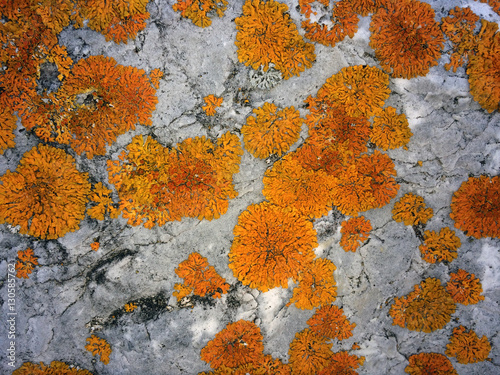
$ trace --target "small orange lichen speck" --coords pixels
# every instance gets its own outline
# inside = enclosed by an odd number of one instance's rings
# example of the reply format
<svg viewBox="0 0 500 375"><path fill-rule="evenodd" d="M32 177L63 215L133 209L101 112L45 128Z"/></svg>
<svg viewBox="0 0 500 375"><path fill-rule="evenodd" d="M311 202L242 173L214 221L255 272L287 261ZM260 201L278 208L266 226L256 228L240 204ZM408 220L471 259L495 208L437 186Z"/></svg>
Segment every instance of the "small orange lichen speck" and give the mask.
<svg viewBox="0 0 500 375"><path fill-rule="evenodd" d="M460 268L456 273L451 273L449 282L447 284L446 289L456 303L460 303L466 305L475 304L484 299L484 296L480 295L483 292L480 280L473 274L471 274Z"/></svg>
<svg viewBox="0 0 500 375"><path fill-rule="evenodd" d="M424 243L419 246L423 259L430 263L434 263L444 261L450 262L457 257L457 250L461 245L460 239L456 236L454 231L447 227L444 227L437 233L433 231L424 231Z"/></svg>
<svg viewBox="0 0 500 375"><path fill-rule="evenodd" d="M34 256L34 251L30 248L23 251L18 251L18 260L15 266L16 270L16 277L20 278L24 278L28 279L34 268L34 266L38 265L38 258Z"/></svg>
<svg viewBox="0 0 500 375"><path fill-rule="evenodd" d="M370 221L362 216L351 218L341 223L341 232L342 236L340 241L340 245L346 252L350 251L355 252L357 248L367 240L370 232L372 228Z"/></svg>
<svg viewBox="0 0 500 375"><path fill-rule="evenodd" d="M396 108L390 106L377 113L373 121L373 128L371 137L371 141L378 147L379 147L385 151L389 149L393 149L404 146L408 143L412 135L406 116L403 114L396 115Z"/></svg>
<svg viewBox="0 0 500 375"><path fill-rule="evenodd" d="M110 359L109 357L112 351L110 344L104 339L100 338L97 336L92 334L89 338L86 339L88 345L85 345L85 349L91 352L94 356L99 355L101 360L104 364L108 364Z"/></svg>
<svg viewBox="0 0 500 375"><path fill-rule="evenodd" d="M298 110L295 110L294 106L280 109L274 104L266 102L262 107L256 108L252 112L257 116L251 116L247 117L246 124L242 126L241 131L243 137L245 148L254 156L263 159L269 157L272 153L280 156L287 152L292 144L298 140L301 127L303 121Z"/></svg>
<svg viewBox="0 0 500 375"><path fill-rule="evenodd" d="M127 312L132 312L138 307L136 303L131 302L124 305L124 310Z"/></svg>
<svg viewBox="0 0 500 375"><path fill-rule="evenodd" d="M240 320L234 323L230 323L211 340L207 344L201 351L201 359L209 364L214 369L218 369L224 366L233 369L246 364L257 364L263 360L264 354L263 355L264 346L262 341L263 337L258 326L251 322L243 320Z"/></svg>
<svg viewBox="0 0 500 375"><path fill-rule="evenodd" d="M423 197L411 193L407 193L396 202L392 210L393 219L398 222L402 222L406 225L412 225L425 224L433 215L433 208L426 208Z"/></svg>
<svg viewBox="0 0 500 375"><path fill-rule="evenodd" d="M307 68L310 68L315 60L314 45L303 40L289 14L287 5L274 0L265 1L255 0L247 0L243 6L243 15L235 19L237 31L236 42L238 57L239 61L257 70L261 65L266 72L271 64L274 64L274 68L280 71L286 80L294 75L298 75Z"/></svg>
<svg viewBox="0 0 500 375"><path fill-rule="evenodd" d="M319 336L310 329L308 328L296 333L294 340L290 344L289 353L289 361L292 371L292 375L315 375L328 364L332 355L331 348L332 344L327 342L323 337Z"/></svg>
<svg viewBox="0 0 500 375"><path fill-rule="evenodd" d="M91 242L90 246L92 250L97 251L100 247L100 243L97 241L96 241L92 243Z"/></svg>
<svg viewBox="0 0 500 375"><path fill-rule="evenodd" d="M207 116L214 116L216 113L216 108L221 106L223 101L223 97L216 97L216 96L212 94L205 97L204 98L205 103L206 103L202 108L205 112Z"/></svg>
<svg viewBox="0 0 500 375"><path fill-rule="evenodd" d="M355 370L364 364L365 358L364 356L359 357L355 355L351 355L346 351L339 352L333 353L327 366L317 373L320 375L356 375L358 374Z"/></svg>
<svg viewBox="0 0 500 375"><path fill-rule="evenodd" d="M343 309L333 305L324 305L315 311L312 317L307 322L311 330L321 337L328 339L334 339L341 340L346 339L352 336L352 331L356 325L355 323L350 323L346 316L343 314Z"/></svg>
<svg viewBox="0 0 500 375"><path fill-rule="evenodd" d="M370 46L375 50L375 54L383 69L390 73L395 77L402 78L412 78L418 76L424 76L429 72L429 68L436 65L441 53L444 41L443 34L434 18L435 14L430 4L416 0L389 0L372 15L370 27L371 34L370 39Z"/></svg>
<svg viewBox="0 0 500 375"><path fill-rule="evenodd" d="M90 186L87 173L82 173L77 170L75 164L75 159L60 149L44 145L40 145L26 152L21 159L15 172L7 171L0 179L0 224L7 223L20 226L20 233L47 239L56 239L63 236L68 232L75 231L84 217L85 207L90 191Z"/></svg>
<svg viewBox="0 0 500 375"><path fill-rule="evenodd" d="M304 309L311 309L325 305L330 304L335 301L337 294L336 289L336 284L333 273L336 268L334 264L330 260L322 258L318 258L313 261L311 266L300 274L298 286L294 288L292 297L289 304L294 303L297 308Z"/></svg>
<svg viewBox="0 0 500 375"><path fill-rule="evenodd" d="M406 326L409 330L418 331L422 331L428 333L438 329L442 329L450 320L452 315L456 310L456 306L451 296L441 284L439 280L434 278L428 278L419 284L414 286L414 291L405 296L395 298L394 303L390 309L389 314L393 319L393 325L397 325L404 328Z"/></svg>
<svg viewBox="0 0 500 375"><path fill-rule="evenodd" d="M491 237L500 238L500 176L490 177L484 175L477 177L470 177L467 181L463 182L459 188L453 195L451 202L451 211L450 216L455 222L455 227L463 231L466 235L476 237L474 238Z"/></svg>
<svg viewBox="0 0 500 375"><path fill-rule="evenodd" d="M202 297L207 295L214 298L218 298L229 290L229 285L216 271L214 267L209 265L208 260L196 252L194 252L189 255L188 259L180 263L179 266L175 269L175 273L184 280L184 285L188 288L182 288L176 287L177 292L173 293L179 301L187 295L183 291L190 290L188 294L192 291L196 295Z"/></svg>
<svg viewBox="0 0 500 375"><path fill-rule="evenodd" d="M446 347L446 355L450 357L456 357L457 361L462 364L477 363L487 359L491 350L491 346L486 336L479 338L473 330L467 330L465 327L461 326L453 328L453 333Z"/></svg>
<svg viewBox="0 0 500 375"><path fill-rule="evenodd" d="M452 364L448 358L442 354L434 353L421 353L410 356L409 361L409 365L405 368L405 372L411 375L429 375L433 374L446 375L458 375Z"/></svg>
<svg viewBox="0 0 500 375"><path fill-rule="evenodd" d="M233 231L235 236L229 254L229 267L233 272L234 276L245 285L265 291L278 286L288 287L288 278L298 280L301 272L309 267L315 256L313 250L317 246L316 233L311 222L292 208L283 208L267 202L253 204L240 214L238 222Z"/></svg>

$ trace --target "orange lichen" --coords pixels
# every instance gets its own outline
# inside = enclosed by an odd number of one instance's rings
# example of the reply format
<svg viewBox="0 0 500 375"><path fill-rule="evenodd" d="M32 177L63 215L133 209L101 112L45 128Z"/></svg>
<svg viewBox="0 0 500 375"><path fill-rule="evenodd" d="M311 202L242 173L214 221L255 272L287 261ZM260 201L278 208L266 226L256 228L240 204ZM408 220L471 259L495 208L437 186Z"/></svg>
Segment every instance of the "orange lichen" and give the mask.
<svg viewBox="0 0 500 375"><path fill-rule="evenodd" d="M100 247L100 243L97 241L95 241L91 243L90 246L92 250L97 251Z"/></svg>
<svg viewBox="0 0 500 375"><path fill-rule="evenodd" d="M17 127L17 119L10 108L1 108L0 111L0 155L2 155L6 149L11 148L15 146L14 140L15 136L13 132Z"/></svg>
<svg viewBox="0 0 500 375"><path fill-rule="evenodd" d="M383 6L387 0L349 0L350 6L352 7L353 11L362 16L367 16L371 13L375 13L379 7Z"/></svg>
<svg viewBox="0 0 500 375"><path fill-rule="evenodd" d="M127 312L132 312L138 307L136 303L131 302L124 305L124 310Z"/></svg>
<svg viewBox="0 0 500 375"><path fill-rule="evenodd" d="M467 330L464 326L455 327L449 343L446 347L446 355L450 357L456 357L457 361L462 364L477 363L487 359L491 350L491 346L486 336L479 338L473 330Z"/></svg>
<svg viewBox="0 0 500 375"><path fill-rule="evenodd" d="M298 0L298 5L299 3L301 13L305 15L308 19L311 15L312 14L316 15L317 13L312 10L311 4L317 1L319 3L325 7L329 7L329 0Z"/></svg>
<svg viewBox="0 0 500 375"><path fill-rule="evenodd" d="M370 232L372 228L370 221L362 216L358 217L355 217L341 223L341 232L342 236L340 241L340 245L346 252L350 251L355 252L357 248L361 245L368 239Z"/></svg>
<svg viewBox="0 0 500 375"><path fill-rule="evenodd" d="M456 371L450 361L447 357L441 354L435 353L418 353L420 354L415 354L409 357L409 365L405 368L405 372L411 375L459 375Z"/></svg>
<svg viewBox="0 0 500 375"><path fill-rule="evenodd" d="M325 215L331 210L333 205L332 188L334 180L323 170L309 170L301 166L301 163L289 154L274 164L272 168L266 170L263 180L264 185L263 192L264 196L271 202L283 207L293 207L303 215L316 218Z"/></svg>
<svg viewBox="0 0 500 375"><path fill-rule="evenodd" d="M463 231L466 235L476 237L474 238L491 237L500 238L500 201L498 197L500 196L500 176L490 177L484 175L477 177L470 177L467 181L463 182L459 188L453 195L451 202L451 211L450 216L455 222L455 227Z"/></svg>
<svg viewBox="0 0 500 375"><path fill-rule="evenodd" d="M30 248L23 251L18 251L18 260L15 266L16 270L16 277L20 278L24 278L28 279L34 268L38 263L38 258L34 256L34 251Z"/></svg>
<svg viewBox="0 0 500 375"><path fill-rule="evenodd" d="M353 117L363 117L368 118L375 114L383 107L385 100L389 97L390 91L388 87L389 81L389 76L376 67L356 65L342 68L339 72L327 79L325 84L319 89L316 97L309 97L306 101L312 113L320 111L327 107L335 107L340 105L344 106L347 114Z"/></svg>
<svg viewBox="0 0 500 375"><path fill-rule="evenodd" d="M172 5L173 10L181 13L182 17L190 19L195 25L203 28L211 25L212 21L210 16L215 14L219 17L223 16L228 4L227 0L177 0L176 4Z"/></svg>
<svg viewBox="0 0 500 375"><path fill-rule="evenodd" d="M159 89L160 84L160 80L164 75L164 73L159 69L154 69L150 72L149 77L150 81L153 87L157 90Z"/></svg>
<svg viewBox="0 0 500 375"><path fill-rule="evenodd" d="M456 310L456 306L451 296L441 284L439 280L434 278L429 278L414 286L414 291L405 296L396 298L390 309L389 314L393 319L393 325L397 325L404 328L406 326L409 330L418 331L422 331L428 333L438 329L442 329L450 320L452 315Z"/></svg>
<svg viewBox="0 0 500 375"><path fill-rule="evenodd" d="M241 129L245 147L253 156L263 159L269 157L272 153L280 156L287 152L292 144L298 140L301 127L303 121L298 110L295 110L294 106L280 109L274 104L266 102L262 107L256 108L252 111L256 116L251 116L247 117L246 124Z"/></svg>
<svg viewBox="0 0 500 375"><path fill-rule="evenodd" d="M500 34L498 31L498 24L495 22L489 22L485 20L481 20L482 24L481 30L477 36L478 40L475 53L469 57L469 63L467 69L467 73L469 77L470 92L474 100L490 113L496 110L500 110L500 60L498 57L500 53Z"/></svg>
<svg viewBox="0 0 500 375"><path fill-rule="evenodd" d="M290 344L289 353L289 361L292 371L292 375L315 375L328 364L332 355L331 348L332 344L327 342L323 337L316 335L311 329L307 328L295 334L295 339Z"/></svg>
<svg viewBox="0 0 500 375"><path fill-rule="evenodd" d="M109 363L110 358L109 357L112 351L110 344L104 339L100 338L97 336L92 334L89 338L86 339L88 345L85 345L85 349L91 352L93 356L100 355L100 361L104 363L105 365Z"/></svg>
<svg viewBox="0 0 500 375"><path fill-rule="evenodd" d="M371 187L371 178L367 176L363 176L356 165L352 164L344 169L334 181L332 190L333 202L339 211L346 215L355 216L359 213L375 207L376 203Z"/></svg>
<svg viewBox="0 0 500 375"><path fill-rule="evenodd" d="M334 3L331 16L329 20L328 24L322 24L318 22L311 22L310 18L302 22L302 27L305 31L305 37L313 41L329 46L334 46L348 35L351 39L358 29L358 24L359 18L353 9L349 1L345 0L342 0Z"/></svg>
<svg viewBox="0 0 500 375"><path fill-rule="evenodd" d="M268 202L250 205L238 218L238 223L234 228L233 232L235 236L229 254L229 267L233 272L234 276L244 284L264 292L277 286L288 287L288 278L298 280L301 272L310 266L315 256L313 250L317 246L316 233L311 222L307 220L292 208L285 208L274 205Z"/></svg>
<svg viewBox="0 0 500 375"><path fill-rule="evenodd" d="M205 97L204 98L205 103L206 103L202 108L205 112L207 116L214 116L216 113L216 108L221 106L223 99L222 97L216 97L216 96L212 94Z"/></svg>
<svg viewBox="0 0 500 375"><path fill-rule="evenodd" d="M396 114L396 109L389 106L375 115L373 122L373 127L371 137L371 141L378 147L385 151L389 149L393 149L404 146L408 143L412 135L412 133L409 127L408 121L405 114Z"/></svg>
<svg viewBox="0 0 500 375"><path fill-rule="evenodd" d="M175 273L184 280L184 286L190 288L195 295L202 297L207 295L215 298L219 298L228 291L230 286L216 271L214 267L209 265L208 260L196 252L194 252L189 255L188 259L180 263L178 267L175 269ZM173 293L179 301L186 296L184 292L186 288L179 288L179 293ZM183 284L175 284L175 290L179 286Z"/></svg>
<svg viewBox="0 0 500 375"><path fill-rule="evenodd" d="M319 336L328 339L336 339L341 340L346 339L352 336L352 331L356 325L355 323L350 323L346 316L343 314L343 310L334 305L325 305L320 307L307 322L311 330Z"/></svg>
<svg viewBox="0 0 500 375"><path fill-rule="evenodd" d="M136 136L119 157L121 161L108 161L109 182L115 184L120 200L120 209L124 218L128 219L128 225L138 225L143 223L146 228L151 228L157 224L161 226L170 221L179 220L183 217L194 217L211 220L225 213L228 207L228 200L237 196L232 180L233 174L238 172L240 159L243 152L240 142L237 136L228 132L219 137L216 144L204 137L189 138L178 144L176 148L170 149L164 147L150 137Z"/></svg>
<svg viewBox="0 0 500 375"><path fill-rule="evenodd" d="M439 26L434 19L435 14L430 4L415 0L387 0L383 7L378 8L372 17L370 28L371 33L370 40L370 46L375 50L375 54L383 69L390 73L395 77L408 78L426 75L431 67L437 65L437 61L441 54L444 38Z"/></svg>
<svg viewBox="0 0 500 375"><path fill-rule="evenodd" d="M20 367L12 372L12 375L78 375L92 375L92 373L86 370L77 368L72 365L71 366L66 363L57 361L52 361L48 367L42 362L39 364L28 362L23 363Z"/></svg>
<svg viewBox="0 0 500 375"><path fill-rule="evenodd" d="M292 297L288 305L294 303L297 308L304 309L310 309L333 303L337 296L336 287L336 283L334 279L333 273L336 268L334 264L330 260L322 258L316 258L310 266L300 274L298 286L294 288Z"/></svg>
<svg viewBox="0 0 500 375"><path fill-rule="evenodd" d="M112 191L104 186L101 181L94 186L94 187L90 196L90 201L96 204L91 207L87 209L87 214L92 218L99 220L104 220L106 213L110 218L115 219L119 216L120 210L116 207L117 205L113 201L110 195Z"/></svg>
<svg viewBox="0 0 500 375"><path fill-rule="evenodd" d="M216 334L215 338L209 341L201 351L201 359L209 364L212 368L217 369L223 366L234 368L248 364L256 364L263 360L263 337L258 326L251 322L243 320L240 320L234 323L229 323L223 330Z"/></svg>
<svg viewBox="0 0 500 375"><path fill-rule="evenodd" d="M152 125L151 116L157 102L155 91L144 71L133 67L128 67L117 64L115 60L109 57L99 56L91 56L76 63L73 67L70 74L58 91L40 100L23 114L23 125L45 141L56 142L69 145L79 154L85 152L87 157L91 158L95 155L104 155L106 151L106 146L114 142L117 136L135 128L136 124Z"/></svg>
<svg viewBox="0 0 500 375"><path fill-rule="evenodd" d="M464 65L467 62L469 54L474 53L474 50L477 44L477 38L474 34L476 23L480 18L468 8L461 8L457 6L449 11L449 16L442 18L441 23L441 29L446 37L449 39L453 47L453 51L450 57L450 62L444 65L445 69L449 70L452 68L455 73L457 68Z"/></svg>
<svg viewBox="0 0 500 375"><path fill-rule="evenodd" d="M406 225L414 225L425 224L433 215L433 208L426 208L423 197L411 193L407 193L396 202L392 210L393 219L398 222L402 222Z"/></svg>
<svg viewBox="0 0 500 375"><path fill-rule="evenodd" d="M74 231L79 228L79 222L84 219L85 207L90 190L87 173L82 173L77 170L75 164L75 159L60 149L44 145L38 145L23 155L15 172L7 171L0 179L0 224L7 223L20 226L20 233L47 239L56 239L63 236L68 232Z"/></svg>
<svg viewBox="0 0 500 375"><path fill-rule="evenodd" d="M99 32L104 35L107 41L112 40L117 43L127 43L128 39L134 39L139 31L143 30L146 26L146 21L151 15L145 10L149 0L123 0L115 1L89 0L76 0L77 8L77 12L73 16L76 27L82 27L84 24L93 30Z"/></svg>
<svg viewBox="0 0 500 375"><path fill-rule="evenodd" d="M294 75L298 75L307 68L310 68L315 60L314 45L310 43L306 43L298 32L297 28L287 12L288 6L273 0L266 1L254 0L247 0L243 6L243 15L235 19L237 31L235 44L238 48L238 58L240 62L255 69L262 66L265 72L269 69L270 64L274 64L274 68L282 73L284 80Z"/></svg>
<svg viewBox="0 0 500 375"><path fill-rule="evenodd" d="M444 261L450 262L457 257L457 250L461 245L460 239L456 236L454 231L447 227L444 227L437 233L433 231L424 231L424 243L419 246L421 253L423 259L430 263L434 263Z"/></svg>
<svg viewBox="0 0 500 375"><path fill-rule="evenodd" d="M358 374L355 370L364 364L365 358L364 356L359 357L355 355L351 355L346 351L339 352L333 353L327 366L317 373L317 375L356 375Z"/></svg>
<svg viewBox="0 0 500 375"><path fill-rule="evenodd" d="M473 275L460 268L456 273L451 273L449 282L447 284L446 289L453 299L455 303L460 303L466 305L475 304L484 299L484 296L480 295L483 292L480 280Z"/></svg>

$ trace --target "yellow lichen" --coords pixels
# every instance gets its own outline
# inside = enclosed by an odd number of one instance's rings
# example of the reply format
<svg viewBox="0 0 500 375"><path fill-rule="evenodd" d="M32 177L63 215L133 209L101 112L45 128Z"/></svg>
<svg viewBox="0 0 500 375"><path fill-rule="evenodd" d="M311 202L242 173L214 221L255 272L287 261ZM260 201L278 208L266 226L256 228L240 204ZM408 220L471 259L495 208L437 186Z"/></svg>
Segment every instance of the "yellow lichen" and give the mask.
<svg viewBox="0 0 500 375"><path fill-rule="evenodd" d="M238 48L238 58L240 62L255 69L262 67L266 72L271 64L274 64L274 68L281 72L285 80L292 76L298 75L307 68L310 68L315 60L314 45L304 41L290 17L287 5L273 0L266 1L254 0L247 0L243 6L243 15L235 19L237 31L235 44Z"/></svg>
<svg viewBox="0 0 500 375"><path fill-rule="evenodd" d="M293 106L280 109L274 104L266 102L263 106L252 110L256 116L249 116L246 121L246 125L241 128L245 147L253 156L263 159L269 157L272 153L280 156L287 152L292 144L298 140L301 127L303 121L298 111Z"/></svg>
<svg viewBox="0 0 500 375"><path fill-rule="evenodd" d="M0 224L7 223L20 226L20 232L45 239L55 239L63 236L68 232L74 231L79 228L79 222L84 219L85 207L90 191L90 185L87 173L82 173L77 170L75 164L75 159L60 149L40 144L24 154L15 172L7 171L0 179Z"/></svg>
<svg viewBox="0 0 500 375"><path fill-rule="evenodd" d="M214 116L216 113L216 108L222 105L223 99L222 97L216 97L216 96L212 94L205 97L204 98L205 103L206 103L202 108L205 112L207 116Z"/></svg>
<svg viewBox="0 0 500 375"><path fill-rule="evenodd" d="M238 218L238 223L233 230L234 238L229 255L229 268L233 270L233 275L245 285L265 291L278 286L287 287L289 277L298 281L300 272L309 267L315 256L313 250L317 245L316 234L311 222L291 208L283 208L266 202L249 206Z"/></svg>

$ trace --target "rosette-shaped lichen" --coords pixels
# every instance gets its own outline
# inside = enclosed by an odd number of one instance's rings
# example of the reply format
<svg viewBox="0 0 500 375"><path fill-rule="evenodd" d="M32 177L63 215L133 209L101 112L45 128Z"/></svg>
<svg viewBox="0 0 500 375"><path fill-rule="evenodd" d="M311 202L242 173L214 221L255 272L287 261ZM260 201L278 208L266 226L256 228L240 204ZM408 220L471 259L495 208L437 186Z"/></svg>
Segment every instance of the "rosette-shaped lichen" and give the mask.
<svg viewBox="0 0 500 375"><path fill-rule="evenodd" d="M78 368L72 365L68 365L67 363L56 361L52 361L48 367L42 362L39 364L28 362L23 363L20 367L12 372L12 375L92 375L92 373L86 370Z"/></svg>
<svg viewBox="0 0 500 375"><path fill-rule="evenodd" d="M446 347L446 355L450 357L456 357L457 361L462 364L477 363L487 359L491 350L491 346L486 336L479 338L473 330L467 330L465 327L461 326L453 328L453 333Z"/></svg>
<svg viewBox="0 0 500 375"><path fill-rule="evenodd" d="M76 63L71 70L70 74L57 92L42 99L23 114L23 124L28 130L32 130L45 141L56 142L69 145L79 154L85 152L87 157L91 158L95 155L104 155L106 151L105 147L115 141L117 136L135 128L135 124L151 125L151 115L155 108L157 101L155 90L144 71L136 68L119 65L113 58L101 56L91 56Z"/></svg>
<svg viewBox="0 0 500 375"><path fill-rule="evenodd" d="M471 274L460 268L456 273L451 273L449 282L447 284L446 289L453 299L455 303L460 303L466 305L475 304L484 299L484 296L480 295L483 292L480 280L473 274Z"/></svg>
<svg viewBox="0 0 500 375"><path fill-rule="evenodd" d="M320 111L327 107L331 107L344 106L346 112L349 116L369 118L380 110L383 106L390 93L388 86L389 82L389 76L385 73L376 67L365 66L357 65L342 68L339 72L327 79L325 84L319 89L316 97L309 97L306 101L312 113Z"/></svg>
<svg viewBox="0 0 500 375"><path fill-rule="evenodd" d="M105 365L109 363L110 357L112 350L110 344L104 339L92 334L91 337L87 338L87 345L85 345L85 349L91 352L93 356L100 355L100 361L104 363Z"/></svg>
<svg viewBox="0 0 500 375"><path fill-rule="evenodd" d="M419 247L423 259L430 263L434 263L444 261L450 262L457 257L457 250L461 245L460 239L456 236L454 231L447 227L444 227L437 233L433 231L424 231L424 242Z"/></svg>
<svg viewBox="0 0 500 375"><path fill-rule="evenodd" d="M289 352L289 361L292 371L292 375L315 375L328 364L332 355L331 348L332 344L327 342L323 337L319 336L310 329L308 328L296 333L294 340L290 343Z"/></svg>
<svg viewBox="0 0 500 375"><path fill-rule="evenodd" d="M24 278L28 279L34 268L38 263L38 258L34 256L33 249L29 248L23 251L18 251L18 260L15 265L16 271L16 277L20 278Z"/></svg>
<svg viewBox="0 0 500 375"><path fill-rule="evenodd" d="M223 330L216 334L215 338L209 341L201 351L201 359L209 364L214 369L218 369L224 366L230 369L234 369L249 364L257 364L262 360L264 356L263 352L264 346L262 341L263 337L258 326L251 322L243 320L240 320L234 323L229 323ZM229 374L232 372L224 372Z"/></svg>
<svg viewBox="0 0 500 375"><path fill-rule="evenodd" d="M473 53L477 43L477 38L474 32L476 25L476 23L480 18L468 8L461 8L457 6L449 11L449 16L445 17L441 20L441 29L446 37L449 39L453 47L453 51L450 57L450 62L445 65L445 69L449 70L452 68L455 73L457 68L464 65L468 60L469 53Z"/></svg>
<svg viewBox="0 0 500 375"><path fill-rule="evenodd" d="M180 263L178 267L175 269L175 273L184 280L184 284L176 284L174 288L177 290L173 293L179 302L184 297L192 292L196 295L202 297L208 295L214 298L218 298L229 290L229 285L216 271L214 267L209 265L208 260L196 252L194 252L189 255L188 259Z"/></svg>
<svg viewBox="0 0 500 375"><path fill-rule="evenodd" d="M395 77L408 78L426 75L431 67L437 65L437 61L440 56L444 40L443 34L434 18L435 14L430 4L416 0L387 0L383 7L378 8L372 17L370 28L371 33L370 40L370 46L375 50L375 54L383 69L390 73Z"/></svg>
<svg viewBox="0 0 500 375"><path fill-rule="evenodd" d="M359 357L355 355L351 355L346 351L339 352L333 353L327 366L317 373L317 375L330 375L334 374L351 375L357 375L356 369L363 365L365 357Z"/></svg>
<svg viewBox="0 0 500 375"><path fill-rule="evenodd" d="M288 287L288 278L299 280L299 275L304 269L309 268L315 256L313 249L317 246L316 233L311 222L292 208L285 208L274 205L268 202L250 205L238 218L238 223L234 228L233 232L235 236L229 254L229 267L233 272L234 276L244 284L264 292L277 286Z"/></svg>
<svg viewBox="0 0 500 375"><path fill-rule="evenodd" d="M246 123L241 129L245 147L253 156L263 159L268 157L273 154L280 156L287 152L292 144L298 140L301 127L303 121L298 110L295 110L294 106L280 109L274 104L266 102L262 107L256 108L252 112L257 116L251 116L247 117Z"/></svg>
<svg viewBox="0 0 500 375"><path fill-rule="evenodd" d="M289 304L295 304L296 307L302 309L310 309L333 303L337 295L336 288L336 284L333 273L336 268L334 264L330 260L322 258L316 258L311 265L300 274L298 286L294 288L292 297Z"/></svg>
<svg viewBox="0 0 500 375"><path fill-rule="evenodd" d="M314 45L310 43L306 43L298 32L297 28L287 12L288 5L272 0L266 1L254 0L247 0L243 6L243 15L235 20L237 31L235 44L238 48L238 58L240 62L257 70L261 65L266 72L271 64L283 74L283 78L287 79L294 75L298 75L307 68L310 68L315 60Z"/></svg>
<svg viewBox="0 0 500 375"><path fill-rule="evenodd" d="M346 252L349 251L355 252L357 248L367 240L372 229L370 221L362 216L354 217L341 223L341 232L342 236L340 241L340 245Z"/></svg>
<svg viewBox="0 0 500 375"><path fill-rule="evenodd" d="M407 193L396 202L392 210L393 219L398 222L402 222L406 225L414 225L425 224L433 215L433 209L426 207L423 197L411 193Z"/></svg>
<svg viewBox="0 0 500 375"><path fill-rule="evenodd" d="M75 26L80 28L84 25L95 31L99 32L105 36L107 41L112 40L117 43L127 43L128 39L134 39L139 31L143 30L146 26L146 21L151 15L145 10L149 0L116 0L112 1L92 0L76 0L77 8L77 12L72 17L76 21Z"/></svg>
<svg viewBox="0 0 500 375"><path fill-rule="evenodd" d="M412 135L406 116L403 114L396 114L396 109L389 106L375 115L373 122L373 127L370 140L378 147L385 151L405 146L409 141Z"/></svg>
<svg viewBox="0 0 500 375"><path fill-rule="evenodd" d="M80 173L75 166L75 159L60 149L44 145L38 145L23 155L15 172L7 171L0 179L0 224L8 223L15 226L20 225L20 233L47 239L55 239L63 236L68 232L74 231L79 228L79 224L84 217L86 204L90 190L87 173Z"/></svg>
<svg viewBox="0 0 500 375"><path fill-rule="evenodd" d="M202 108L205 112L207 116L214 116L216 113L216 108L222 105L223 99L222 97L216 97L216 96L212 94L205 97L204 98L205 104Z"/></svg>
<svg viewBox="0 0 500 375"><path fill-rule="evenodd" d="M16 117L9 108L2 108L0 111L0 155L3 154L6 149L11 148L15 146L14 140L15 136L13 132L16 129L17 125L16 126L17 119Z"/></svg>
<svg viewBox="0 0 500 375"><path fill-rule="evenodd" d="M311 330L319 336L328 339L334 339L341 340L346 339L352 336L352 331L356 325L355 323L350 323L346 316L344 314L342 309L334 305L325 305L320 307L307 322Z"/></svg>
<svg viewBox="0 0 500 375"><path fill-rule="evenodd" d="M474 238L491 237L500 238L500 198L500 176L489 177L482 175L478 177L470 177L467 181L463 182L459 188L453 195L451 202L451 210L450 217L455 221L455 227L463 231L466 235L476 237Z"/></svg>
<svg viewBox="0 0 500 375"><path fill-rule="evenodd" d="M458 375L452 364L448 358L442 354L434 353L421 353L410 356L409 361L409 365L405 368L405 372L411 375Z"/></svg>
<svg viewBox="0 0 500 375"><path fill-rule="evenodd" d="M304 168L298 160L289 154L274 164L272 168L266 170L263 180L264 185L263 194L269 201L279 206L295 208L300 214L311 217L320 217L327 214L332 208L333 203L332 190L334 180L323 170L312 170Z"/></svg>
<svg viewBox="0 0 500 375"><path fill-rule="evenodd" d="M500 60L498 57L500 54L500 33L498 32L498 24L494 22L490 22L482 20L482 27L479 33L475 53L470 56L467 71L469 78L470 91L473 98L477 102L490 113L496 110L500 110Z"/></svg>
<svg viewBox="0 0 500 375"><path fill-rule="evenodd" d="M342 0L334 3L331 16L327 25L317 22L312 22L309 18L302 22L302 27L305 31L305 37L313 41L329 46L335 46L337 42L341 41L348 35L351 39L358 29L358 24L359 18L348 0ZM306 15L310 12L305 7Z"/></svg>
<svg viewBox="0 0 500 375"><path fill-rule="evenodd" d="M182 17L190 19L195 25L203 28L211 25L212 21L210 16L215 15L219 17L223 16L228 4L227 0L178 0L172 7L174 11L181 12Z"/></svg>
<svg viewBox="0 0 500 375"><path fill-rule="evenodd" d="M240 159L243 152L240 142L237 136L228 132L219 137L216 144L204 137L189 138L178 144L176 148L170 149L164 147L150 137L136 136L119 157L120 161L108 161L108 169L109 181L115 185L120 199L120 209L124 218L128 219L128 225L138 225L143 223L146 228L151 228L156 224L160 226L170 221L181 220L182 217L194 217L211 220L225 213L228 207L228 200L237 196L232 180L233 174L238 172Z"/></svg>
<svg viewBox="0 0 500 375"><path fill-rule="evenodd" d="M391 307L389 313L393 320L393 325L397 325L404 328L406 326L409 330L418 331L422 331L428 333L438 329L442 329L450 320L452 315L456 310L456 306L451 296L441 284L439 280L434 278L428 278L419 284L414 286L414 291L405 296L395 298L394 304Z"/></svg>

